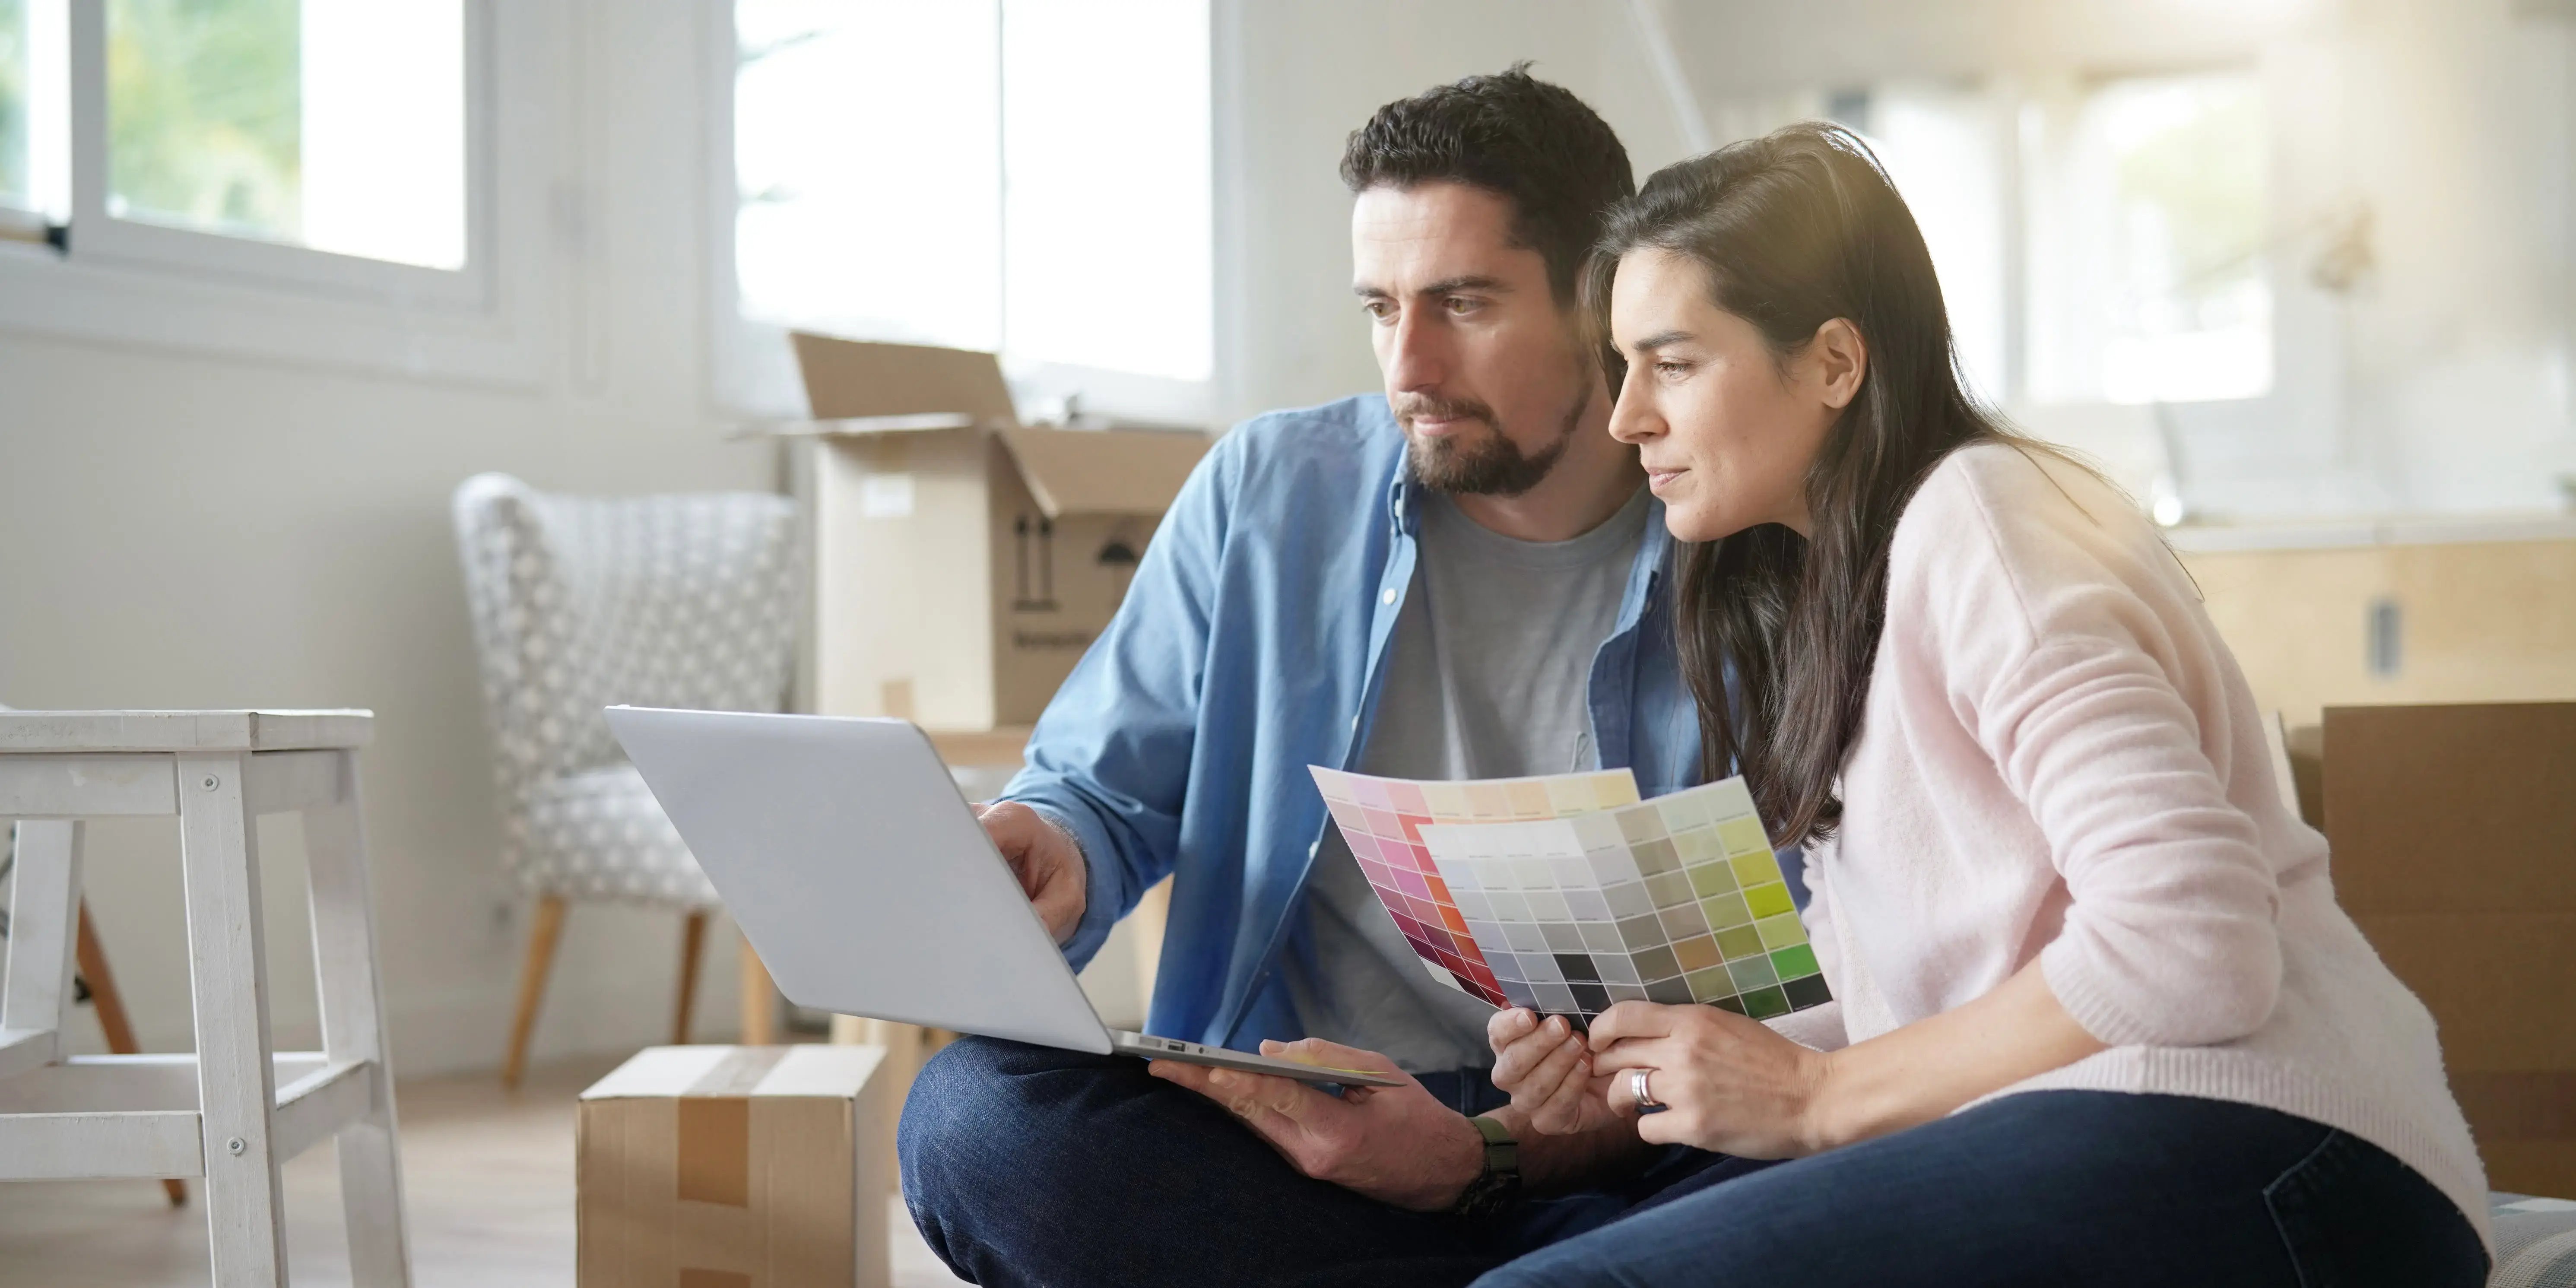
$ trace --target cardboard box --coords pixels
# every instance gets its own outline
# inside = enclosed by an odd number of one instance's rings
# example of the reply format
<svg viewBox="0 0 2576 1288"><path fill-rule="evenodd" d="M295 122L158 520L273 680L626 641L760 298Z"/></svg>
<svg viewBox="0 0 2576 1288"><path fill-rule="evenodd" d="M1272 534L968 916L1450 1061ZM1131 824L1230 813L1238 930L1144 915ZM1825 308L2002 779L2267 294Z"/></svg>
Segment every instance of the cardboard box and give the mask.
<svg viewBox="0 0 2576 1288"><path fill-rule="evenodd" d="M814 419L777 428L794 439L791 473L812 520L815 587L806 693L812 710L831 714L900 716L934 730L981 730L1031 724L1115 611L1157 523L1212 440L1198 432L1056 430L1021 426L993 354L918 346L862 343L799 333L793 339Z"/></svg>
<svg viewBox="0 0 2576 1288"><path fill-rule="evenodd" d="M893 1119L890 1078L879 1076L884 1053L877 1047L801 1045L790 1047L687 1046L647 1048L581 1095L577 1120L578 1284L585 1288L879 1288L888 1281L887 1203L894 1186L885 1134Z"/></svg>
<svg viewBox="0 0 2576 1288"><path fill-rule="evenodd" d="M2323 727L2322 804L2338 896L2391 969L2421 997L2437 1020L2447 1069L2497 1189L2576 1197L2576 979L2576 702L2326 708Z"/></svg>

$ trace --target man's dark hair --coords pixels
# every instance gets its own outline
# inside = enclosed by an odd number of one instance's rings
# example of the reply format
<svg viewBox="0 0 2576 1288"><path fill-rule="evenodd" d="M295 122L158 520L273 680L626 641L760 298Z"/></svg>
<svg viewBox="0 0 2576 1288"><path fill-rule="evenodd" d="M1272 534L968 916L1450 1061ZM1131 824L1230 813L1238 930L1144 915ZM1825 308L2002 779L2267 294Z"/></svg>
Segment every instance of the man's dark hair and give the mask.
<svg viewBox="0 0 2576 1288"><path fill-rule="evenodd" d="M1616 134L1590 107L1564 88L1531 77L1524 61L1498 74L1472 76L1384 106L1348 138L1339 173L1354 195L1382 185L1405 189L1429 182L1453 181L1485 189L1507 199L1514 207L1514 239L1543 255L1555 299L1563 306L1575 301L1577 275L1611 205L1636 191L1630 161Z"/></svg>

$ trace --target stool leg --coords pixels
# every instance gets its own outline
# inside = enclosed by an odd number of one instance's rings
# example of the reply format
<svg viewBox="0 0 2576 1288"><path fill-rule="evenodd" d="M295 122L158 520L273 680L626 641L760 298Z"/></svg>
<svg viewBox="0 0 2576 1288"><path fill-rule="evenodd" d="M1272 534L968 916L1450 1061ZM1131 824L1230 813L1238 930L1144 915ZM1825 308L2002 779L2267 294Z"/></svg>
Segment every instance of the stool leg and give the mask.
<svg viewBox="0 0 2576 1288"><path fill-rule="evenodd" d="M325 1056L329 1062L367 1061L372 1110L365 1120L341 1127L336 1144L351 1258L352 1282L360 1288L405 1288L410 1280L394 1090L382 1021L383 1007L355 755L341 755L342 803L303 815L310 879L310 904Z"/></svg>
<svg viewBox="0 0 2576 1288"><path fill-rule="evenodd" d="M66 1054L60 1035L65 1011L72 992L75 911L79 898L82 825L73 821L32 820L16 823L15 871L11 884L11 933L6 943L7 972L0 993L0 1028L46 1033L43 1062L52 1063Z"/></svg>
<svg viewBox="0 0 2576 1288"><path fill-rule="evenodd" d="M284 1287L286 1258L278 1163L272 1148L276 1092L269 1021L256 838L244 799L245 755L182 755L177 758L183 876L187 917L213 1281L219 1288Z"/></svg>
<svg viewBox="0 0 2576 1288"><path fill-rule="evenodd" d="M84 898L78 901L76 952L80 973L89 986L94 1009L110 1054L137 1054L139 1048L102 946L94 931ZM176 1178L163 1178L162 1185L172 1206L184 1206L187 1197L184 1182Z"/></svg>

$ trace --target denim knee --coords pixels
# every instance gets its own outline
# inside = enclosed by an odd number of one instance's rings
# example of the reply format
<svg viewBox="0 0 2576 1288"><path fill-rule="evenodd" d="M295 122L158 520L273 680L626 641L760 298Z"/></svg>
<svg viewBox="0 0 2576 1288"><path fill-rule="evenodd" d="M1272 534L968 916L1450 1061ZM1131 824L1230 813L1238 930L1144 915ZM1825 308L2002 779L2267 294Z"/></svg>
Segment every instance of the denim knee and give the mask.
<svg viewBox="0 0 2576 1288"><path fill-rule="evenodd" d="M948 1045L927 1061L912 1084L899 1121L897 1144L905 1201L917 1220L949 1206L943 1199L994 1193L997 1183L1026 1180L1048 1142L1062 1134L1048 1126L1051 1106L1032 1095L1033 1076L1085 1060L1081 1055L990 1038L966 1037Z"/></svg>
<svg viewBox="0 0 2576 1288"><path fill-rule="evenodd" d="M1593 1283L1612 1284L1627 1282L1616 1278L1616 1269L1599 1264L1603 1258L1598 1254L1568 1253L1562 1244L1528 1253L1475 1279L1469 1288L1580 1288Z"/></svg>

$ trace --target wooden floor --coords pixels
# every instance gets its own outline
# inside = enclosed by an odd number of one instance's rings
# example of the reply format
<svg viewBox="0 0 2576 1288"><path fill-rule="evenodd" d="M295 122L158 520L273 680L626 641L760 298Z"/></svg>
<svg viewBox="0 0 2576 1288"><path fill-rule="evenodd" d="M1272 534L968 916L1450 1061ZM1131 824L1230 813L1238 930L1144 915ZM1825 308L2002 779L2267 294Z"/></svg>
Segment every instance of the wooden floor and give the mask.
<svg viewBox="0 0 2576 1288"><path fill-rule="evenodd" d="M397 1091L416 1286L420 1288L573 1288L575 1263L574 1096L616 1064L615 1059L531 1070L522 1092L507 1095L491 1074L404 1082ZM0 1183L0 1286L7 1288L175 1288L209 1283L204 1216L199 1205L174 1210L153 1182ZM331 1151L318 1147L286 1166L290 1271L295 1288L348 1284L347 1250ZM956 1283L930 1254L898 1205L890 1212L894 1283L900 1288L935 1288Z"/></svg>

